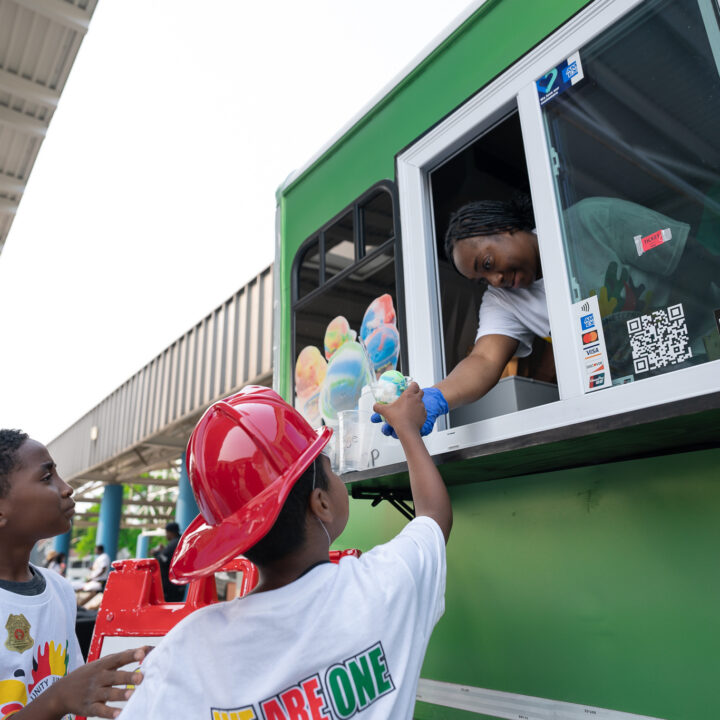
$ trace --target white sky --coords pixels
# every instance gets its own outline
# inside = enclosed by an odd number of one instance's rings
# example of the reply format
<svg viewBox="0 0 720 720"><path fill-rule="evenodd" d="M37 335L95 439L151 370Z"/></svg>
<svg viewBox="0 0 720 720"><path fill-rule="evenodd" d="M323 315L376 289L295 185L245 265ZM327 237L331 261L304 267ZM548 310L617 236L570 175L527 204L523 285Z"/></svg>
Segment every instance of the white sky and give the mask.
<svg viewBox="0 0 720 720"><path fill-rule="evenodd" d="M469 0L324 0L259 2L236 0L100 0L47 135L0 259L0 427L19 427L47 444L273 260L275 190L293 169L300 167L467 6Z"/></svg>

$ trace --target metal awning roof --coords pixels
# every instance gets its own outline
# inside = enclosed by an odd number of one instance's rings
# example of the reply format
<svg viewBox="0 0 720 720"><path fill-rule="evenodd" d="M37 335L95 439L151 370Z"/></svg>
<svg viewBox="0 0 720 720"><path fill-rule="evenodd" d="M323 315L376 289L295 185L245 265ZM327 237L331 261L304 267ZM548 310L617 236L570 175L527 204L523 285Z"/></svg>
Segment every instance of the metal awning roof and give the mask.
<svg viewBox="0 0 720 720"><path fill-rule="evenodd" d="M211 403L236 391L248 384L270 385L272 381L272 326L273 268L272 264L195 325L49 444L48 448L63 478L76 490L75 499L79 502L95 501L106 484L124 484L176 488L178 461L199 418ZM169 517L144 512L145 501L129 500L124 504L123 527L161 528ZM151 505L172 511L167 497L152 500ZM74 525L87 527L96 523L84 515ZM167 470L171 472L164 479L148 473ZM138 515L133 515L133 508L142 508Z"/></svg>
<svg viewBox="0 0 720 720"><path fill-rule="evenodd" d="M0 253L5 242L43 140L98 0L0 0Z"/></svg>

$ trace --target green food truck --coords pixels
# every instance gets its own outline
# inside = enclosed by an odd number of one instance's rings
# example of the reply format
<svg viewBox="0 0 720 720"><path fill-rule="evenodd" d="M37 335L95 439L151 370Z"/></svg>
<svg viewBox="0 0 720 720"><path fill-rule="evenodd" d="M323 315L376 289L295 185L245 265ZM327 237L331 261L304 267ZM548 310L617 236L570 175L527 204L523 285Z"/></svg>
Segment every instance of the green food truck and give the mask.
<svg viewBox="0 0 720 720"><path fill-rule="evenodd" d="M486 287L458 274L443 247L451 213L471 201L531 197L550 333L533 341L531 354L509 362L499 382L483 397L443 415L425 441L451 492L455 521L448 549L446 609L432 636L421 676L415 716L418 720L480 718L529 720L653 718L689 720L720 719L720 274L720 11L716 0L489 0L473 3L417 60L278 190L275 278L274 384L313 421L337 427L336 455L351 497L351 521L339 544L366 549L392 537L413 513L400 444L367 421L368 396L382 370L395 369L426 387L438 383L473 349ZM361 423L348 436L353 409Z"/></svg>

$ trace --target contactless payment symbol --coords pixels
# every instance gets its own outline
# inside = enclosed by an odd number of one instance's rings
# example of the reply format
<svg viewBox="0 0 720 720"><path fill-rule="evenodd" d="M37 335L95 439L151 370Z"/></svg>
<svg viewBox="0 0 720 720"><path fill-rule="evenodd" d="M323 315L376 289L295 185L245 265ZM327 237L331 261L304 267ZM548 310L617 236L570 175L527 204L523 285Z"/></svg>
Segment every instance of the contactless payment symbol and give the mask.
<svg viewBox="0 0 720 720"><path fill-rule="evenodd" d="M579 52L576 52L536 81L536 86L541 106L550 101L566 90L575 85L582 80L584 76L581 62Z"/></svg>

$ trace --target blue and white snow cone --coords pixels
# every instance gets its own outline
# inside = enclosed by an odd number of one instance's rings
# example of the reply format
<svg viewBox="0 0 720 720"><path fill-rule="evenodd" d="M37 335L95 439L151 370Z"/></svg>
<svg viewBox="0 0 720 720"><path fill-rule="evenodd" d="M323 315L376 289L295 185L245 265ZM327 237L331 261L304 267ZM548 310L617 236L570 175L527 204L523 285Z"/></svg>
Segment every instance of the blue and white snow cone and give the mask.
<svg viewBox="0 0 720 720"><path fill-rule="evenodd" d="M386 404L392 403L407 389L410 379L405 376L398 370L389 370L382 373L372 388L376 402Z"/></svg>

